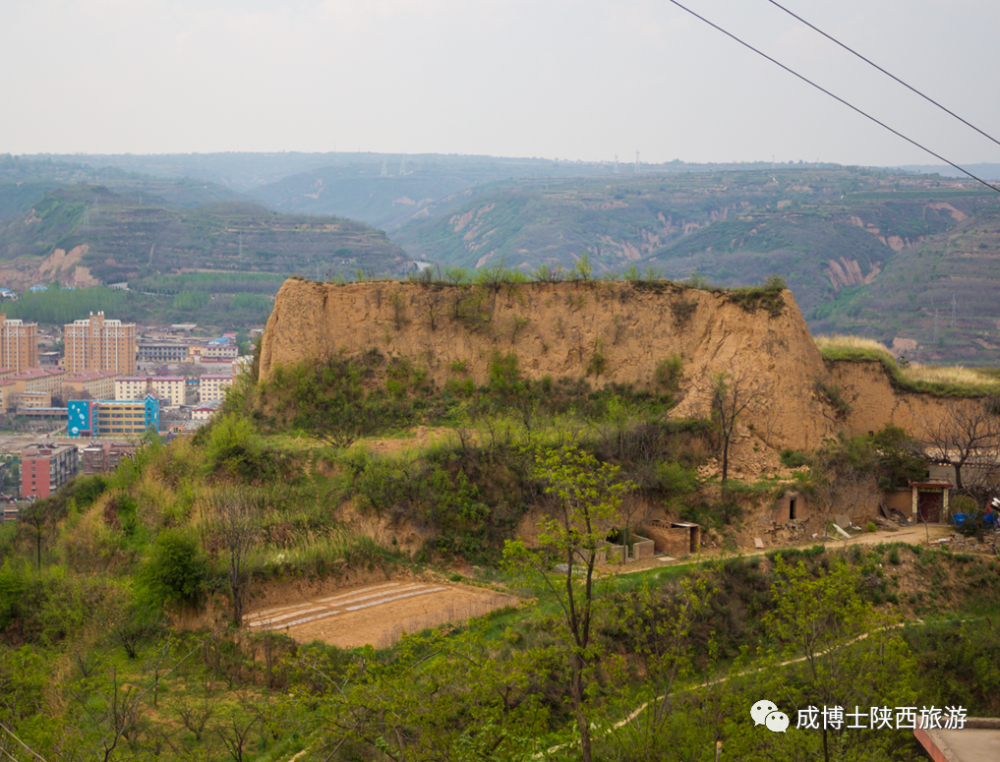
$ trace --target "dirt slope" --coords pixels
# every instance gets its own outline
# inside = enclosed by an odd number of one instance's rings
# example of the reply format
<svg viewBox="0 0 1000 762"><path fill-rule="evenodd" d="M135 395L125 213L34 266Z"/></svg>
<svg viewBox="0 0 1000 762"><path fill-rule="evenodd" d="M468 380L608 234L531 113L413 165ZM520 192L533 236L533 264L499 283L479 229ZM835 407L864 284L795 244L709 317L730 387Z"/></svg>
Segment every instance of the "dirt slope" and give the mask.
<svg viewBox="0 0 1000 762"><path fill-rule="evenodd" d="M876 361L864 362L846 362L830 363L829 380L839 388L844 399L851 407L850 413L839 423L839 427L853 435L862 434L879 429L889 423L899 426L919 438L926 438L926 433L937 428L953 407L980 404L976 399L942 398L920 393L901 391L893 386L887 373L882 364Z"/></svg>
<svg viewBox="0 0 1000 762"><path fill-rule="evenodd" d="M478 385L487 382L489 362L498 354L516 353L521 374L532 379L585 377L596 388L615 382L645 388L655 385L656 365L676 352L683 360L682 400L674 411L677 416L703 416L707 410L705 395L711 373L722 370L743 375L749 382L766 384L769 390L762 404L741 419L769 446L811 450L838 429L860 434L892 422L918 434L927 421L938 420L951 402L923 395L896 391L878 364L838 363L828 367L823 361L790 291L781 292L785 307L776 315L763 307L741 304L732 295L678 287L606 282L534 283L496 290L469 286L443 286L382 282L340 285L290 279L281 287L262 340L260 378L266 381L275 367L338 354L347 358L375 348L387 356L406 357L423 368L440 388L449 378L468 374ZM814 391L817 380L839 385L853 410L844 419ZM454 371L454 363L465 363L465 372Z"/></svg>
<svg viewBox="0 0 1000 762"><path fill-rule="evenodd" d="M534 283L495 292L483 288L428 286L385 282L338 285L289 279L280 290L262 341L260 375L266 381L276 364L290 365L311 357L352 356L374 347L389 356L404 356L427 368L430 378L440 385L455 374L451 364L464 361L476 384L486 383L489 363L496 353L516 352L521 372L532 379L586 376L593 386L628 382L643 388L653 383L656 366L675 352L683 359L683 397L677 415L696 415L707 407L701 394L712 370L736 371L774 386L765 411L749 418L773 445L812 448L832 429L832 423L818 411L812 389L814 380L827 372L790 291L783 292L785 307L777 317L763 308L747 309L725 294L682 288L649 289L626 283Z"/></svg>

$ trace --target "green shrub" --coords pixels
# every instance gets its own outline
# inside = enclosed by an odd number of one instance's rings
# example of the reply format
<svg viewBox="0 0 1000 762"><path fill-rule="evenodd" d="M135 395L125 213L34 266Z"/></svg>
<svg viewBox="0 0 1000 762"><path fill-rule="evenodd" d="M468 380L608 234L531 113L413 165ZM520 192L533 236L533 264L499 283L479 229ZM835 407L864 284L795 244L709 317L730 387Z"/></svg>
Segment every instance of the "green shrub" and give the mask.
<svg viewBox="0 0 1000 762"><path fill-rule="evenodd" d="M475 394L476 388L472 378L466 378L462 379L448 378L445 383L445 391L457 397L464 398L471 397Z"/></svg>
<svg viewBox="0 0 1000 762"><path fill-rule="evenodd" d="M676 353L672 353L669 357L662 360L657 364L654 373L654 378L656 386L662 390L674 395L678 391L682 375L682 358Z"/></svg>
<svg viewBox="0 0 1000 762"><path fill-rule="evenodd" d="M850 404L844 399L840 390L839 386L818 380L814 384L814 390L818 397L830 404L833 408L838 419L843 419L851 412L852 408Z"/></svg>
<svg viewBox="0 0 1000 762"><path fill-rule="evenodd" d="M225 473L231 476L238 476L248 480L258 476L268 465L263 446L249 420L232 414L220 416L210 428L205 450L205 465L209 474Z"/></svg>
<svg viewBox="0 0 1000 762"><path fill-rule="evenodd" d="M529 385L521 379L518 364L518 357L516 353L512 352L505 354L497 352L493 356L488 366L489 379L488 384L488 389L491 393L495 393L506 399L526 393Z"/></svg>
<svg viewBox="0 0 1000 762"><path fill-rule="evenodd" d="M697 490L699 485L697 473L694 469L687 468L679 463L664 461L656 464L654 470L659 489L672 496L679 496L693 493Z"/></svg>
<svg viewBox="0 0 1000 762"><path fill-rule="evenodd" d="M592 375L599 376L605 373L608 367L608 361L603 351L603 343L602 339L598 338L595 343L594 351L588 364L586 370L587 376Z"/></svg>
<svg viewBox="0 0 1000 762"><path fill-rule="evenodd" d="M787 468L798 468L805 465L809 465L811 461L807 454L791 449L787 448L780 451L781 464Z"/></svg>
<svg viewBox="0 0 1000 762"><path fill-rule="evenodd" d="M198 542L190 536L178 530L165 530L158 536L150 549L150 554L139 570L138 581L148 600L158 607L176 605L183 606L199 604L204 596L206 577L206 563Z"/></svg>

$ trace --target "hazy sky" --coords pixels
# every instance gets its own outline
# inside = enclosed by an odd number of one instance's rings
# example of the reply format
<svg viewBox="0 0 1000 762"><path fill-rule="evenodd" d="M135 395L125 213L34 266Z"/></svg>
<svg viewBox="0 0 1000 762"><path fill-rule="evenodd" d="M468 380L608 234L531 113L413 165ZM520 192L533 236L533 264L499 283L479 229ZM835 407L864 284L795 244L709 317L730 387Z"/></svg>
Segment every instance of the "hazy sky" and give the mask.
<svg viewBox="0 0 1000 762"><path fill-rule="evenodd" d="M937 163L663 0L97 0L0 0L0 64L4 73L0 153L281 151L348 151L465 153L633 161L637 148L648 161L818 160L860 164ZM995 0L784 0L787 6L1000 139L1000 44L1000 3ZM686 5L957 162L1000 161L1000 147L945 116L763 0L686 0Z"/></svg>

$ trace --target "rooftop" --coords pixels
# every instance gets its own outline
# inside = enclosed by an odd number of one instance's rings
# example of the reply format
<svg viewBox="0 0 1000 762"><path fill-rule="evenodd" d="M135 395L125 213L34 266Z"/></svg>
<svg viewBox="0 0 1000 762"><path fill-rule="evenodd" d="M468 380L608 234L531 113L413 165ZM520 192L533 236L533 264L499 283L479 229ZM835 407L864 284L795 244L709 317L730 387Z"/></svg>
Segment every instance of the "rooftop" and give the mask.
<svg viewBox="0 0 1000 762"><path fill-rule="evenodd" d="M37 367L35 368L28 368L11 377L11 380L29 380L33 379L60 375L64 375L65 371L59 368L43 368Z"/></svg>
<svg viewBox="0 0 1000 762"><path fill-rule="evenodd" d="M98 379L114 377L116 374L112 371L88 370L78 371L78 372L72 376L64 379L65 382L74 382L98 380Z"/></svg>

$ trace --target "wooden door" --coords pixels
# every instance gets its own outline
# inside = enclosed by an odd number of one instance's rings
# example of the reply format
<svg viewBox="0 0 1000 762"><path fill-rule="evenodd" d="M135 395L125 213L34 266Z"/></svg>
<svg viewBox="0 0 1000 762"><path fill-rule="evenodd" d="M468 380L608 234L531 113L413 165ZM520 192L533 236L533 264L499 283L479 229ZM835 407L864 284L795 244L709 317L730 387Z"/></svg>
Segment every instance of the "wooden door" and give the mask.
<svg viewBox="0 0 1000 762"><path fill-rule="evenodd" d="M943 492L926 492L920 491L918 494L918 513L921 522L930 523L939 523L943 506Z"/></svg>

